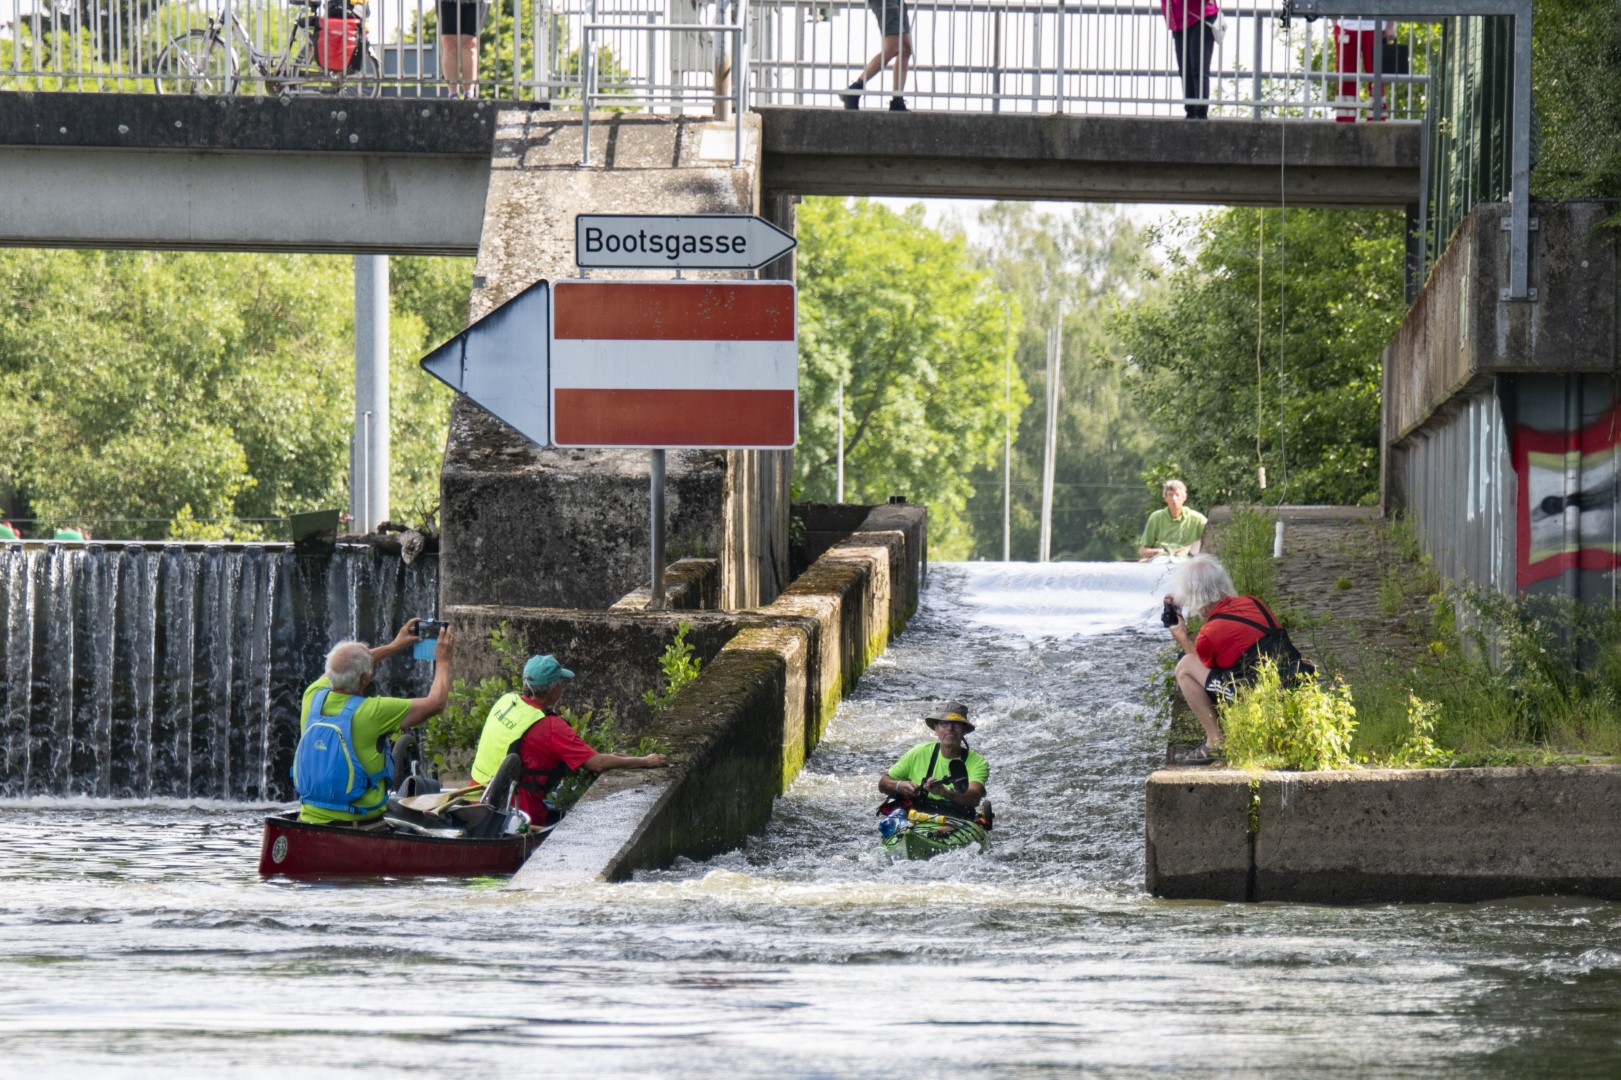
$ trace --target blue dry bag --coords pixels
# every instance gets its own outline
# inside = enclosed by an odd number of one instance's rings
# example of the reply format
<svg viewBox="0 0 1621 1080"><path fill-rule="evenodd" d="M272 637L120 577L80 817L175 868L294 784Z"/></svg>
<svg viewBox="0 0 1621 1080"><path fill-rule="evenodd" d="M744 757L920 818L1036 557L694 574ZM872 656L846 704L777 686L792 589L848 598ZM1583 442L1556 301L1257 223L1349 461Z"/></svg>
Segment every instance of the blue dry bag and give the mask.
<svg viewBox="0 0 1621 1080"><path fill-rule="evenodd" d="M330 688L321 688L315 692L310 705L309 718L296 749L291 775L301 803L334 811L366 815L382 809L384 802L362 807L356 804L379 780L384 781L386 798L387 783L392 777L392 762L385 754L383 770L370 774L360 762L354 750L352 723L355 713L364 699L357 695L351 696L337 715L322 716Z"/></svg>

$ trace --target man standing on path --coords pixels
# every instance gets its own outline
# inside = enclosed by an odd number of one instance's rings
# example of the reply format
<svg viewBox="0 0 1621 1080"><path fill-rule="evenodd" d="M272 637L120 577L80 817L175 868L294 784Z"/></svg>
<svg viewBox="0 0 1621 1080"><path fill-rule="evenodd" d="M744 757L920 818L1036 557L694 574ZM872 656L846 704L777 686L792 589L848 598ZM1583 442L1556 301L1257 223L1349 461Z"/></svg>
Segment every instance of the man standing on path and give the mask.
<svg viewBox="0 0 1621 1080"><path fill-rule="evenodd" d="M1150 513L1139 546L1139 558L1144 561L1163 556L1189 556L1198 554L1201 549L1202 537L1207 521L1204 515L1185 507L1187 492L1185 484L1177 479L1166 480L1162 490L1165 508Z"/></svg>
<svg viewBox="0 0 1621 1080"><path fill-rule="evenodd" d="M408 620L391 643L373 649L358 641L341 641L328 653L324 676L306 689L303 698L300 738L293 765L294 783L302 804L300 821L366 827L380 822L387 802L392 763L385 742L389 735L420 724L443 711L449 699L454 641L448 625L442 630L436 649L434 678L428 695L421 698L364 697L378 661L408 651L420 638L416 618ZM370 783L360 792L343 790L350 768Z"/></svg>
<svg viewBox="0 0 1621 1080"><path fill-rule="evenodd" d="M594 773L623 768L656 768L668 765L666 754L635 756L599 752L585 742L567 721L553 711L563 695L565 682L575 676L551 655L530 656L523 669L523 690L502 696L491 709L481 733L471 771L474 782L488 784L509 754L517 753L523 765L517 781L516 805L537 826L548 824L561 817L546 800L548 793L574 769L583 768Z"/></svg>

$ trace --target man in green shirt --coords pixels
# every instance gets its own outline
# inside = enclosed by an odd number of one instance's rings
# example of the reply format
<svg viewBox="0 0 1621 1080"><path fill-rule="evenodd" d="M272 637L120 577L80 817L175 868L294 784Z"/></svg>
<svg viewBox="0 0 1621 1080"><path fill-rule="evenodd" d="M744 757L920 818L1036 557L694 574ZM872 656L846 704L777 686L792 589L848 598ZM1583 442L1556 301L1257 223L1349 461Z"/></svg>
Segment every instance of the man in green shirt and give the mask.
<svg viewBox="0 0 1621 1080"><path fill-rule="evenodd" d="M1144 561L1163 556L1191 556L1199 553L1207 520L1205 516L1184 506L1188 490L1181 480L1173 479L1165 482L1162 490L1166 508L1153 511L1147 520L1139 548L1139 558Z"/></svg>
<svg viewBox="0 0 1621 1080"><path fill-rule="evenodd" d="M951 701L941 710L925 718L925 723L935 734L936 742L918 744L906 752L879 780L878 789L891 800L923 811L972 820L978 807L983 824L989 827L990 811L988 802L981 807L989 770L988 764L982 756L968 747L965 736L976 729L967 719L967 706ZM958 771L966 770L966 784L958 791L952 783L952 764L955 760L963 762Z"/></svg>
<svg viewBox="0 0 1621 1080"><path fill-rule="evenodd" d="M454 643L450 627L443 628L436 648L434 677L428 696L420 698L362 697L372 682L375 663L407 651L421 639L417 632L418 618L409 619L391 643L373 649L358 641L341 641L328 653L324 676L305 690L301 710L301 733L309 726L313 703L320 697L322 717L333 717L342 713L352 697L362 698L351 719L355 763L371 774L381 774L387 765L388 737L405 728L415 727L443 711L448 701ZM388 799L385 781L379 779L346 809L302 803L300 820L311 823L368 825L381 819ZM295 756L295 786L300 763Z"/></svg>

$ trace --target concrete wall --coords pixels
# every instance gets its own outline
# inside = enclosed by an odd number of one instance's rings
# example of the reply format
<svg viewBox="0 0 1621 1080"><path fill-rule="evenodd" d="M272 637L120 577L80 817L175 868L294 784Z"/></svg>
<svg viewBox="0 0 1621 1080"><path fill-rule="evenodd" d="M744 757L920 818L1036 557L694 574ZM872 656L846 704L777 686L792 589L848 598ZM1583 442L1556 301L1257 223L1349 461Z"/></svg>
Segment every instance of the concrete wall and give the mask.
<svg viewBox="0 0 1621 1080"><path fill-rule="evenodd" d="M1561 593L1591 601L1613 602L1621 522L1614 510L1613 486L1621 427L1614 384L1621 357L1621 238L1593 228L1614 207L1592 201L1534 205L1530 271L1535 301L1506 303L1498 296L1507 274L1509 233L1504 230L1506 204L1481 204L1463 221L1384 355L1385 503L1409 514L1443 575L1510 592Z"/></svg>
<svg viewBox="0 0 1621 1080"><path fill-rule="evenodd" d="M650 579L648 451L539 449L464 397L456 398L442 477L444 602L603 609ZM757 124L750 125L745 163L734 169L732 127L703 121L620 115L597 117L592 126L592 165L581 166L581 120L530 107L503 106L499 114L470 317L477 320L534 282L575 277L574 220L580 212L752 213L758 205ZM666 482L666 551L673 557L720 557L722 605L740 608L769 602L786 582L787 483L792 457L786 452L669 451ZM647 271L593 272L593 279L660 277Z"/></svg>
<svg viewBox="0 0 1621 1080"><path fill-rule="evenodd" d="M582 644L600 634L602 661L619 650L612 679L625 695L657 678L656 656L680 617L692 621L705 663L701 675L665 712L631 727L670 746L673 765L667 770L604 773L514 880L515 887L534 888L584 878L619 880L642 868L664 866L678 856L701 858L735 847L768 820L773 800L794 779L842 697L915 609L922 583L921 541L927 514L920 506L885 506L872 509L863 528L832 549L770 606L748 612L712 614L556 612L506 615L526 641L558 641L577 633ZM452 610L458 633L470 640L499 613L477 607ZM717 651L711 648L729 623L738 628Z"/></svg>
<svg viewBox="0 0 1621 1080"><path fill-rule="evenodd" d="M1147 889L1159 897L1190 899L1351 903L1418 901L1468 902L1526 895L1576 895L1621 899L1621 765L1438 770L1374 770L1316 773L1163 770L1150 776L1147 787Z"/></svg>

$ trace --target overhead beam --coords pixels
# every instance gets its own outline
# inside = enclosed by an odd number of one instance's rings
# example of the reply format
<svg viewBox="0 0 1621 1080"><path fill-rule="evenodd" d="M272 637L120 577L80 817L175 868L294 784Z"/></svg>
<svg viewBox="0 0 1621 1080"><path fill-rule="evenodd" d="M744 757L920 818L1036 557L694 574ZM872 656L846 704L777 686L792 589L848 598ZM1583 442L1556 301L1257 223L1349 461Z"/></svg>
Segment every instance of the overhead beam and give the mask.
<svg viewBox="0 0 1621 1080"><path fill-rule="evenodd" d="M767 190L818 195L879 195L1258 205L1357 207L1405 207L1419 198L1420 133L1416 125L1222 119L1203 122L1154 118L945 113L861 113L842 110L763 108L763 184Z"/></svg>

